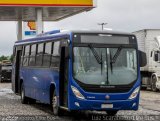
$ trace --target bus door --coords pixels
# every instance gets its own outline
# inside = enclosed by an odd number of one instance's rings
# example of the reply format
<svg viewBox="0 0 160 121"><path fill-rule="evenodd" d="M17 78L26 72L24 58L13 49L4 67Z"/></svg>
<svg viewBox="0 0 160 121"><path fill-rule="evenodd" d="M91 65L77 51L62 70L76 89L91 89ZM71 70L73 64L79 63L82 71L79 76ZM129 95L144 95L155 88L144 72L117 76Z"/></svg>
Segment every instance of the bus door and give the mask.
<svg viewBox="0 0 160 121"><path fill-rule="evenodd" d="M12 86L13 84L12 88L15 93L20 93L20 80L19 76L20 68L21 60L22 50L22 46L17 46L15 50L15 56L13 64L14 63L13 71L12 69L13 72L12 73L13 78L12 79Z"/></svg>
<svg viewBox="0 0 160 121"><path fill-rule="evenodd" d="M59 86L60 94L59 92L60 96L59 94L60 97L60 106L67 107L68 107L68 67L69 63L68 59L69 61L68 52L69 48L67 47L63 47L61 44L61 48L60 55L61 53L60 64L60 85L59 83L60 87Z"/></svg>

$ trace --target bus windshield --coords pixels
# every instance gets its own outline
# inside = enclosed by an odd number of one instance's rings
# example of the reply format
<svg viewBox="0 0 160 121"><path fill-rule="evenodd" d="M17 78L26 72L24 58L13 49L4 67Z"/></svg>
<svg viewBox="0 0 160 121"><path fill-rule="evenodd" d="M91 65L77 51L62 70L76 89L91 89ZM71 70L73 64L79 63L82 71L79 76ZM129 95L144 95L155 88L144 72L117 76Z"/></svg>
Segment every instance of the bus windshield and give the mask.
<svg viewBox="0 0 160 121"><path fill-rule="evenodd" d="M104 48L95 47L91 48L90 46L86 47L74 47L73 50L74 57L73 68L73 75L75 79L76 80L84 84L95 85L104 85L108 86L113 85L127 85L133 82L137 79L137 58L136 49L132 48L117 47L111 48L108 47ZM98 57L99 61L96 61Z"/></svg>

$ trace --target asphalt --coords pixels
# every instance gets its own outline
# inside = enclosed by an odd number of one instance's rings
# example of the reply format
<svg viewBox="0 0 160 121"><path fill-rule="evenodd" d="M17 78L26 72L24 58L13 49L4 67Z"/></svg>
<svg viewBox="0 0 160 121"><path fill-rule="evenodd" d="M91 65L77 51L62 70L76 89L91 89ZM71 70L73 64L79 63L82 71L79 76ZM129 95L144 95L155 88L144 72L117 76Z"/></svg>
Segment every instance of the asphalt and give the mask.
<svg viewBox="0 0 160 121"><path fill-rule="evenodd" d="M155 120L159 121L160 119L160 92L145 91L141 91L140 99L140 103L139 110L137 111L119 111L117 115L118 116L112 117L107 116L105 112L92 111L80 112L72 113L64 112L64 115L60 117L56 116L53 115L51 109L49 105L38 102L35 104L21 104L20 100L20 96L15 95L12 91L11 88L11 83L0 83L0 120L7 121L31 121L35 120L40 121L47 121L45 120L52 121L50 120L59 121L86 121L90 120L94 121L109 120L121 120L126 121L137 120L157 121Z"/></svg>

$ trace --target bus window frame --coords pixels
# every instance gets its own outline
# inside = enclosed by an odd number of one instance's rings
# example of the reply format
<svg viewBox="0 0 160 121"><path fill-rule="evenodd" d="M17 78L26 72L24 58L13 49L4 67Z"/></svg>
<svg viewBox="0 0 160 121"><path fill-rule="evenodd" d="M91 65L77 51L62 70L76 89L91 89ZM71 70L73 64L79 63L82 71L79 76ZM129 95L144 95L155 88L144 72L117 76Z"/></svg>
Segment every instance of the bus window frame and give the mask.
<svg viewBox="0 0 160 121"><path fill-rule="evenodd" d="M69 37L65 37L67 36L60 38L56 39L52 39L40 42L36 42L24 44L20 45L23 47L22 51L21 60L22 58L21 62L22 61L21 65L22 67L33 68L48 68L56 70L58 69L59 71L60 62L59 62L58 67L53 67L51 64L53 54L54 48L54 43L59 41L60 42L59 46L58 50L59 48L59 56L53 56L55 57L59 57L59 61L60 61L61 56L60 53L61 49L62 45L61 47L61 42L69 40ZM49 66L43 66L45 47L46 47L45 44L50 42L52 43L51 47L50 62ZM35 60L35 66L30 66L29 61L31 54L31 46L33 45L36 44L36 49ZM37 57L36 57L38 54L38 46L39 44L43 44L43 50L42 59L42 63L41 65L37 65L36 62L37 64ZM26 46L29 46L29 55L26 56L28 57L26 57L25 53L26 49L25 50ZM24 58L29 58L28 59L27 65L24 65L23 60L24 62ZM14 47L20 46L18 45Z"/></svg>

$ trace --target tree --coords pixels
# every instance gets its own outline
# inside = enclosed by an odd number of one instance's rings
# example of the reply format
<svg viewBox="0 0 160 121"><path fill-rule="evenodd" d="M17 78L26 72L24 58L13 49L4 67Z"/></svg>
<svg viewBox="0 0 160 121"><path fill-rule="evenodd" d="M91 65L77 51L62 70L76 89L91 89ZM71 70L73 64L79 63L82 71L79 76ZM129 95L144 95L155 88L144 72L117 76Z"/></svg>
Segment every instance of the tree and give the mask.
<svg viewBox="0 0 160 121"><path fill-rule="evenodd" d="M13 54L12 54L9 59L12 63L13 61Z"/></svg>
<svg viewBox="0 0 160 121"><path fill-rule="evenodd" d="M8 60L8 56L1 55L3 56L0 57L0 61L7 60Z"/></svg>

